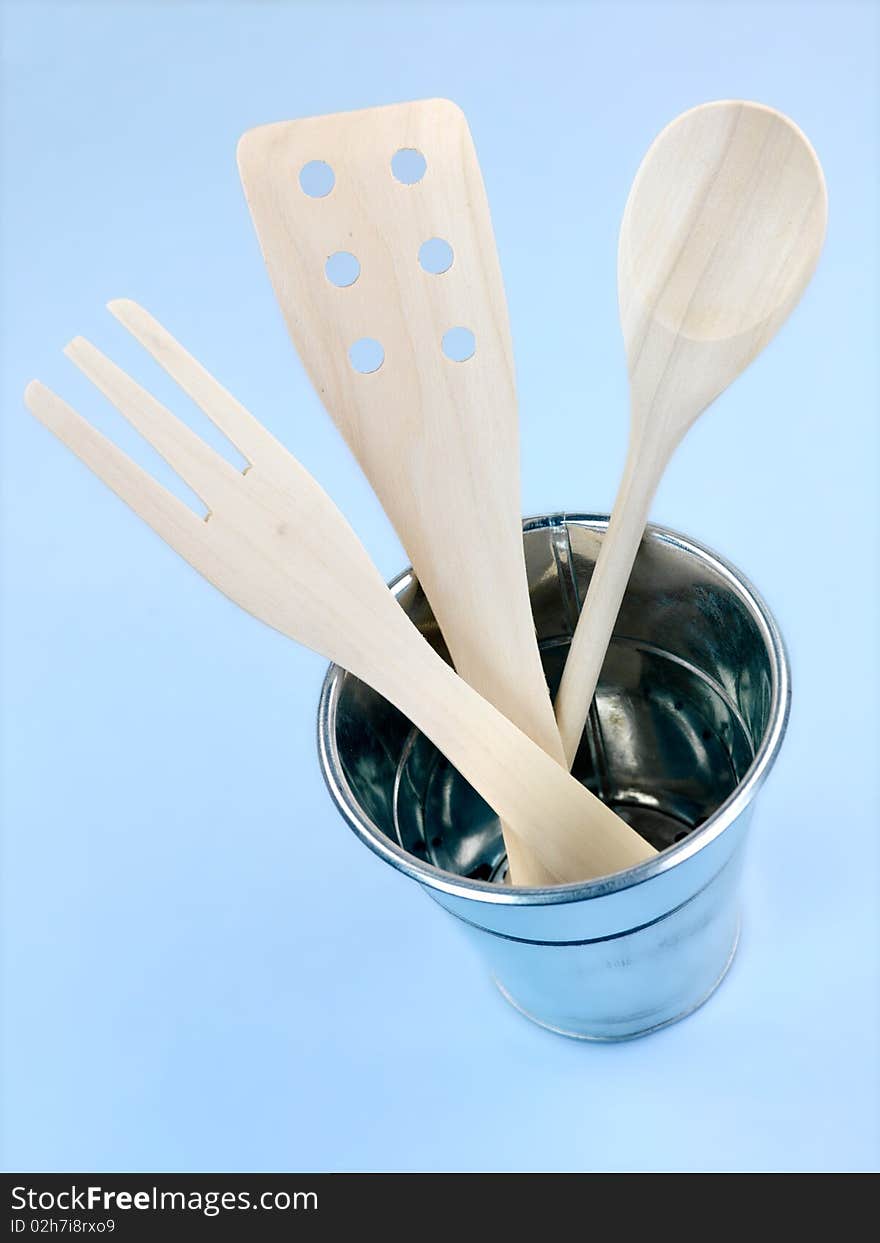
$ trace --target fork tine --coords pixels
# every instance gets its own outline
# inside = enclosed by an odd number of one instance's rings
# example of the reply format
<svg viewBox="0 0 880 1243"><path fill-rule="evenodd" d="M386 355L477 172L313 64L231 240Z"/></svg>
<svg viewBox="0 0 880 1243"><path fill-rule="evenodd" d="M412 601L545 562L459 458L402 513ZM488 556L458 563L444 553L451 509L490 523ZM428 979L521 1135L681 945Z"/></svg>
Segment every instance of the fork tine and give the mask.
<svg viewBox="0 0 880 1243"><path fill-rule="evenodd" d="M240 480L241 474L148 392L84 338L78 337L69 343L63 352L117 408L139 433L152 445L210 509L219 480L234 482Z"/></svg>
<svg viewBox="0 0 880 1243"><path fill-rule="evenodd" d="M252 414L230 393L143 307L129 299L117 299L108 303L108 309L182 388L251 464L267 460L281 449L280 444Z"/></svg>
<svg viewBox="0 0 880 1243"><path fill-rule="evenodd" d="M25 403L32 414L51 431L121 499L183 557L199 569L203 560L197 555L205 542L206 522L162 486L56 394L38 381L32 381L25 390Z"/></svg>

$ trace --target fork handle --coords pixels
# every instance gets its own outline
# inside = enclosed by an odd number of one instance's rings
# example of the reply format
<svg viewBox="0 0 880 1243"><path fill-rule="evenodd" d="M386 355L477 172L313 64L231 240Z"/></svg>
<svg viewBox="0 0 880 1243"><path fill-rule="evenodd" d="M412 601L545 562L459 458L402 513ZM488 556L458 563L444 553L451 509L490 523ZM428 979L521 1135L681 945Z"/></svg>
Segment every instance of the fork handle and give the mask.
<svg viewBox="0 0 880 1243"><path fill-rule="evenodd" d="M380 676L372 683L428 737L534 853L557 883L581 881L617 872L653 857L656 852L631 828L454 672L412 626L410 638L396 645L390 661L386 652Z"/></svg>

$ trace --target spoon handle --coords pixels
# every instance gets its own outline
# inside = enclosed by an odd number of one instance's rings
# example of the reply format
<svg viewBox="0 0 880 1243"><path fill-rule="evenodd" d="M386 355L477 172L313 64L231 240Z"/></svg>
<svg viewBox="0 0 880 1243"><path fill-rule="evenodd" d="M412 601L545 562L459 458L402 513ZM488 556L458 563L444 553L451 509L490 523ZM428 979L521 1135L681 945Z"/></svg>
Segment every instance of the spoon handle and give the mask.
<svg viewBox="0 0 880 1243"><path fill-rule="evenodd" d="M647 451L641 437L633 434L609 524L603 539L586 596L570 647L555 705L556 717L568 765L572 764L580 743L605 656L647 521L649 508L666 460L666 455Z"/></svg>

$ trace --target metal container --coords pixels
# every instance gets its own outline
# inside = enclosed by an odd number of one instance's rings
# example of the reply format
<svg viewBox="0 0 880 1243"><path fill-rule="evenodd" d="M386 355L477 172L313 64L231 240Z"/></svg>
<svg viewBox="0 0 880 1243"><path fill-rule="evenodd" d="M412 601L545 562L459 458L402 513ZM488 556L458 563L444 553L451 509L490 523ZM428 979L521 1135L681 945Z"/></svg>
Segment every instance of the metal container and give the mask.
<svg viewBox="0 0 880 1243"><path fill-rule="evenodd" d="M776 758L786 727L790 679L784 647L772 615L743 576L715 553L671 531L650 526L640 549L575 765L574 774L662 852L645 864L597 881L547 888L515 888L505 884L505 855L498 819L437 750L375 691L334 665L328 671L319 705L319 756L331 794L350 827L381 857L420 883L433 899L457 917L488 963L503 995L527 1017L556 1032L585 1039L614 1040L645 1034L683 1017L701 1005L720 983L734 956L739 928L739 884L743 847L756 793ZM536 626L550 689L555 691L607 518L565 514L528 520L524 525L526 563ZM446 654L430 609L411 571L391 584L402 606L434 645Z"/></svg>

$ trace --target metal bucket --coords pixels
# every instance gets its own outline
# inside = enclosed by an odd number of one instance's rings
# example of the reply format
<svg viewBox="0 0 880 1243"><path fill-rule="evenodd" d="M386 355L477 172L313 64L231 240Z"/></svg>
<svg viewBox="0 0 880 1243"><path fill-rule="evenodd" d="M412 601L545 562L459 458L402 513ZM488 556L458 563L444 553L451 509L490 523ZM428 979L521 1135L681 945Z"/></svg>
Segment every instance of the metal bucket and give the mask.
<svg viewBox="0 0 880 1243"><path fill-rule="evenodd" d="M716 554L673 532L650 526L640 548L573 773L661 851L655 859L602 880L542 889L505 885L506 860L498 819L437 750L376 692L335 665L328 670L319 707L318 734L322 770L334 800L353 830L381 857L420 883L431 897L458 918L488 963L504 996L528 1018L561 1034L592 1040L624 1039L652 1031L691 1013L716 989L733 959L739 930L739 875L754 796L775 760L788 721L789 673L783 642L767 607L740 573ZM532 519L523 524L526 564L536 627L551 692L555 690L607 520L597 515L562 515ZM446 652L424 595L409 570L391 584L401 604L437 649Z"/></svg>

